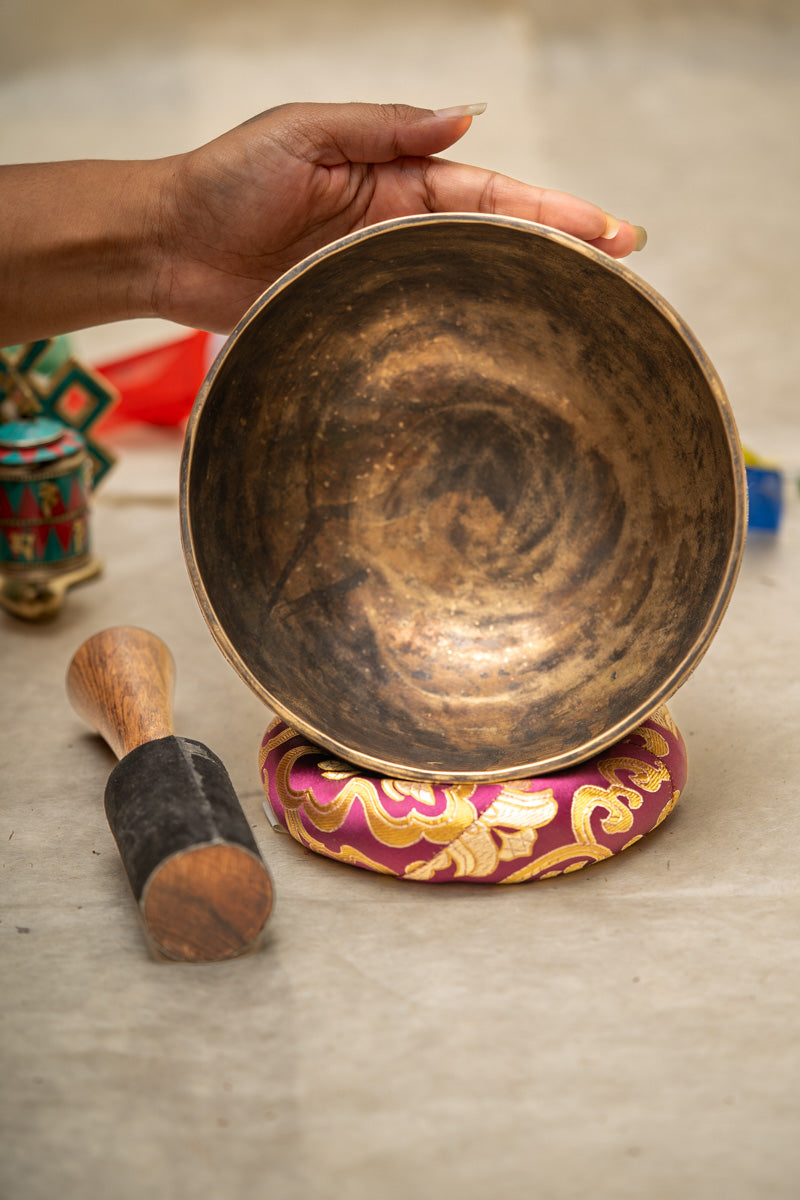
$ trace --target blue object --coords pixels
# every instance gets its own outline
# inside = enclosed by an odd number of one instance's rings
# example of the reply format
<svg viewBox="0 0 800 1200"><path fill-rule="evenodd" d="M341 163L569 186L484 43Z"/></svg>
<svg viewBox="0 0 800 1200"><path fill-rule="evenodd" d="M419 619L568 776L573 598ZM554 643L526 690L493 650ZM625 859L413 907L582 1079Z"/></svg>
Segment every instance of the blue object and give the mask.
<svg viewBox="0 0 800 1200"><path fill-rule="evenodd" d="M782 493L782 475L779 470L756 466L746 466L749 505L748 528L774 531L778 529L781 520L783 500Z"/></svg>

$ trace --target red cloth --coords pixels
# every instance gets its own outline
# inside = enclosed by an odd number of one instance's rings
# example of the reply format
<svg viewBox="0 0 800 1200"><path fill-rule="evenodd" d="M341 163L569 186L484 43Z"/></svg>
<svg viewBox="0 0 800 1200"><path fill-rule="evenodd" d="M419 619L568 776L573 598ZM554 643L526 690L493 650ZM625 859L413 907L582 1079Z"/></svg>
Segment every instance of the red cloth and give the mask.
<svg viewBox="0 0 800 1200"><path fill-rule="evenodd" d="M120 395L120 402L98 425L97 433L125 423L138 421L160 426L176 426L187 418L209 365L208 359L210 334L197 330L190 335L137 354L97 366L96 370L116 388Z"/></svg>

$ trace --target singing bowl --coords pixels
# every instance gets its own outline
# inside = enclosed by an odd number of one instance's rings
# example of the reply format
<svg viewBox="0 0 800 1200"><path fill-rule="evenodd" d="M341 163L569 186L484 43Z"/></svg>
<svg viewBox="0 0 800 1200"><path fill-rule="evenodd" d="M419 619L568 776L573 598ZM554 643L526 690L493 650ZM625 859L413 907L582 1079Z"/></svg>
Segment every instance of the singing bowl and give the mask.
<svg viewBox="0 0 800 1200"><path fill-rule="evenodd" d="M192 585L217 644L245 682L291 727L340 757L393 777L461 781L531 777L583 762L619 740L670 697L698 663L720 623L738 572L746 528L744 464L730 407L714 368L676 311L628 268L566 234L516 219L455 214L397 219L350 235L307 258L268 289L237 326L205 379L189 420L181 470L181 536Z"/></svg>

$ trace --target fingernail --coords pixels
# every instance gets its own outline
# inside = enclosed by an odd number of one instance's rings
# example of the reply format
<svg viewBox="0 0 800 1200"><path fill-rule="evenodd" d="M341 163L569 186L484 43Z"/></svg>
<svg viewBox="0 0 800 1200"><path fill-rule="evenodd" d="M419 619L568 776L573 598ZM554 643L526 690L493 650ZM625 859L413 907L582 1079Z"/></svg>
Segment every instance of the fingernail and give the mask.
<svg viewBox="0 0 800 1200"><path fill-rule="evenodd" d="M615 238L619 231L621 226L621 221L610 213L605 213L606 221L606 227L602 237L606 240L611 240ZM630 223L635 233L634 251L639 251L643 249L647 242L647 231L642 227Z"/></svg>
<svg viewBox="0 0 800 1200"><path fill-rule="evenodd" d="M438 118L454 118L480 115L485 111L487 106L486 102L485 102L434 110L434 115Z"/></svg>
<svg viewBox="0 0 800 1200"><path fill-rule="evenodd" d="M605 213L606 221L605 231L602 235L603 239L610 240L614 238L619 231L621 223L618 219L609 213Z"/></svg>

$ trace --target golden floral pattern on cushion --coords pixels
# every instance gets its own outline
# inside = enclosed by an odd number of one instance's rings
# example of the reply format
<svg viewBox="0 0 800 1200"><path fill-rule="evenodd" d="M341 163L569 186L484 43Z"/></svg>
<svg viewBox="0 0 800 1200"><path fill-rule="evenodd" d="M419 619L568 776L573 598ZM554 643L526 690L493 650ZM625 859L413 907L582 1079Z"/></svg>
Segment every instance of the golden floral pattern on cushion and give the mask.
<svg viewBox="0 0 800 1200"><path fill-rule="evenodd" d="M358 775L355 768L330 760L318 762L319 779L343 784L334 794L321 801L319 787L307 786L296 790L291 784L292 770L299 759L320 753L318 748L302 743L287 750L279 763L277 786L284 812L304 812L319 832L336 832L346 822L354 806L358 804L371 837L384 846L404 847L414 844L423 836L430 842L445 843L458 836L478 816L470 798L477 788L475 784L456 784L437 788L414 781L392 781Z"/></svg>
<svg viewBox="0 0 800 1200"><path fill-rule="evenodd" d="M510 862L529 856L536 840L538 828L549 823L556 816L557 806L551 789L530 793L521 788L508 787L458 838L429 860L409 864L404 873L405 879L430 880L441 870L452 864L455 878L469 878L488 877L496 871L500 862Z"/></svg>
<svg viewBox="0 0 800 1200"><path fill-rule="evenodd" d="M510 883L549 878L600 861L631 846L663 821L676 805L687 776L685 744L666 707L661 708L618 744L585 765L544 778L493 783L433 783L383 778L332 758L279 720L272 723L262 742L259 763L267 798L278 819L297 841L317 853L367 869L415 881L466 881Z"/></svg>

